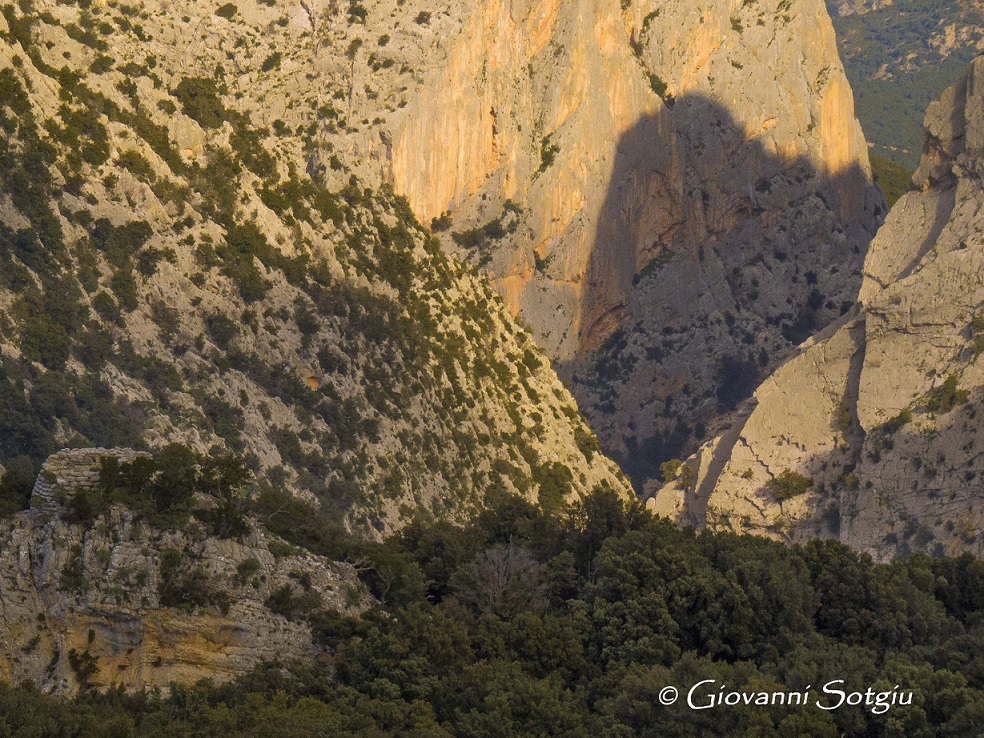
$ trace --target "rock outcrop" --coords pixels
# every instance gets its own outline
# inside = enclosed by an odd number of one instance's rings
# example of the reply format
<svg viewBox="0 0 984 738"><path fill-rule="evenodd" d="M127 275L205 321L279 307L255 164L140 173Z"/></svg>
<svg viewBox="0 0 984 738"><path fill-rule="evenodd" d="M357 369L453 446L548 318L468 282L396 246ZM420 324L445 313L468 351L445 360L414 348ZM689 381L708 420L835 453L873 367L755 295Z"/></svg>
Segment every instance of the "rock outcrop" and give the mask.
<svg viewBox="0 0 984 738"><path fill-rule="evenodd" d="M864 15L870 12L893 6L892 0L850 0L846 2L839 0L831 0L828 4L828 8L835 12L838 16L842 17L854 15Z"/></svg>
<svg viewBox="0 0 984 738"><path fill-rule="evenodd" d="M828 330L800 346L800 352L757 389L744 414L728 433L703 446L686 464L693 471L662 489L652 503L657 510L689 523L798 540L816 536L835 537L882 560L912 549L953 555L965 551L984 553L979 485L984 472L976 420L984 399L984 245L981 215L984 209L984 58L976 59L963 78L926 111L926 147L911 190L894 207L868 251L858 305Z"/></svg>
<svg viewBox="0 0 984 738"><path fill-rule="evenodd" d="M89 525L73 522L69 507L59 501L96 488L100 477L92 467L106 456L125 462L139 455L128 449L78 449L53 455L39 478L33 508L0 523L0 680L10 682L31 681L46 691L70 695L80 688L167 688L171 683L190 684L204 678L223 681L245 673L263 660L315 658L321 652L304 617L293 618L285 604L305 602L308 614L315 609L355 615L373 602L351 565L331 561L287 544L253 521L247 533L235 539L210 536L194 518L179 529L159 528L123 506L115 505ZM47 494L57 478L56 495Z"/></svg>

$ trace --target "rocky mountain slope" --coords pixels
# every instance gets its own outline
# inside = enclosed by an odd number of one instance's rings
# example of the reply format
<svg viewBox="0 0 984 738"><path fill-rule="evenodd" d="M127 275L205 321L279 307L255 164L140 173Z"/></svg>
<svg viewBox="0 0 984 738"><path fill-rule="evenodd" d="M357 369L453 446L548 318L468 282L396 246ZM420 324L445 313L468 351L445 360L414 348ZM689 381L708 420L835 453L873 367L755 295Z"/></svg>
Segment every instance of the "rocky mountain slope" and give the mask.
<svg viewBox="0 0 984 738"><path fill-rule="evenodd" d="M976 420L984 395L981 356L984 351L984 242L981 238L984 197L984 58L978 58L925 114L926 149L914 178L915 189L896 203L868 252L858 306L812 340L760 387L730 430L706 445L678 471L676 481L664 487L655 500L655 508L689 523L796 540L817 536L835 537L882 560L912 549L947 554L984 553L980 483L982 469Z"/></svg>
<svg viewBox="0 0 984 738"><path fill-rule="evenodd" d="M352 528L374 536L397 527L419 508L452 518L476 507L487 490L503 488L552 503L601 485L629 494L616 466L603 456L569 396L527 333L511 318L483 278L444 255L404 202L382 180L372 147L386 137L374 109L399 112L418 73L409 64L425 58L430 21L398 14L402 31L368 38L366 15L382 16L378 6L270 2L247 4L26 2L2 7L0 57L0 465L28 472L59 447L95 445L155 447L179 440L202 452L216 445L246 457L258 481L321 500ZM389 51L406 52L398 65Z"/></svg>
<svg viewBox="0 0 984 738"><path fill-rule="evenodd" d="M559 0L468 5L459 2L427 21L419 41L433 51L405 108L379 115L380 156L396 191L405 194L416 214L439 229L444 246L489 274L509 310L520 315L571 386L606 451L617 457L639 486L659 475L658 463L703 440L718 420L801 340L838 316L855 298L865 249L885 209L870 181L867 154L825 8L818 2L760 2L741 5ZM392 38L382 50L363 44L352 63L403 51L393 19L367 5L366 36Z"/></svg>

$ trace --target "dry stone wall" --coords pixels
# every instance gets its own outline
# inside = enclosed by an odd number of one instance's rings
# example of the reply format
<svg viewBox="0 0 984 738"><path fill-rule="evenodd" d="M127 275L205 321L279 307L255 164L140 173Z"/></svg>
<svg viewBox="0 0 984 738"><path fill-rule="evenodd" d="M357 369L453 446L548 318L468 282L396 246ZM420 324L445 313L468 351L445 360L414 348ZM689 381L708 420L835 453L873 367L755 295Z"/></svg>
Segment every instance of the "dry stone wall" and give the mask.
<svg viewBox="0 0 984 738"><path fill-rule="evenodd" d="M49 457L43 465L31 495L31 504L33 508L50 511L59 508L77 491L94 491L99 488L101 459L111 457L124 464L140 457L151 458L149 453L126 448L80 448L78 449L64 449Z"/></svg>

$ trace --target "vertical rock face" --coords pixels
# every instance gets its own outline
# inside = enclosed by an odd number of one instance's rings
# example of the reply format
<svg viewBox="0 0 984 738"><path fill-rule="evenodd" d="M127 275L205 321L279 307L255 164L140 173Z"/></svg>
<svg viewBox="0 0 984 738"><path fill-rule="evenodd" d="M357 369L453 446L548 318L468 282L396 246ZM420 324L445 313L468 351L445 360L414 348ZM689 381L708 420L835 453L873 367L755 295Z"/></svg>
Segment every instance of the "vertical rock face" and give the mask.
<svg viewBox="0 0 984 738"><path fill-rule="evenodd" d="M571 357L577 352L582 297L599 214L614 168L618 140L642 118L662 116L664 103L653 93L632 53L616 4L574 0L508 1L477 5L465 13L460 27L393 132L392 175L395 189L404 194L425 222L449 209L455 213L455 230L463 230L502 217L507 198L523 210L516 233L492 246L488 268L514 312L521 312L533 326L541 344L555 357ZM658 144L672 136L664 115L662 128L653 132L653 165L669 176L673 158L672 146ZM617 266L631 277L635 264Z"/></svg>
<svg viewBox="0 0 984 738"><path fill-rule="evenodd" d="M672 3L555 0L495 3L450 15L461 19L416 97L392 123L391 177L426 221L450 210L453 222L447 244L487 270L511 311L520 313L572 386L606 449L619 456L640 483L656 474L640 457L664 458L697 439L740 399L797 343L838 316L856 297L865 249L879 221L884 203L870 182L867 153L825 8L818 1ZM693 418L686 429L669 422L670 415Z"/></svg>
<svg viewBox="0 0 984 738"><path fill-rule="evenodd" d="M913 180L916 187L896 204L872 244L866 260L859 306L788 362L756 391L747 419L736 424L729 437L707 444L688 464L695 472L690 484L666 485L655 500L656 509L694 523L795 539L830 535L883 559L911 549L939 553L984 552L979 482L982 473L976 417L982 409L984 374L979 357L984 350L984 241L981 237L984 159L984 59L980 59L927 111L925 153ZM712 456L717 465L701 463Z"/></svg>

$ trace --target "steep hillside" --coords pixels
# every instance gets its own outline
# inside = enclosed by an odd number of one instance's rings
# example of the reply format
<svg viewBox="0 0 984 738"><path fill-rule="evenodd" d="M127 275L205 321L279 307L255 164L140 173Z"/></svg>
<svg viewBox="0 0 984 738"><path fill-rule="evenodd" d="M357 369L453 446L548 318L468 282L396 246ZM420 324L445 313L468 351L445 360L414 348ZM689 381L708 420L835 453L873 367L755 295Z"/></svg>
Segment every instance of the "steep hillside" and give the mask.
<svg viewBox="0 0 984 738"><path fill-rule="evenodd" d="M598 452L597 443L547 363L483 279L444 255L404 202L368 170L360 136L378 136L359 103L367 99L399 107L338 71L368 62L354 39L341 54L328 47L337 37L364 36L365 8L353 3L345 16L332 4L203 5L199 3L26 2L2 7L0 58L0 463L21 480L58 447L91 445L157 447L179 440L202 452L215 445L243 455L260 482L318 499L354 529L374 535L394 529L419 507L452 519L477 506L487 490L505 488L551 504L601 484L628 494L615 466ZM381 81L413 78L377 55Z"/></svg>
<svg viewBox="0 0 984 738"><path fill-rule="evenodd" d="M901 197L873 242L866 260L858 307L813 340L762 385L744 409L744 417L677 470L677 481L661 489L654 508L690 523L797 540L829 535L882 559L913 550L950 554L984 552L979 488L982 468L976 420L982 401L984 337L984 242L981 238L984 197L984 58L980 58L925 114L926 148L914 180L918 189Z"/></svg>

